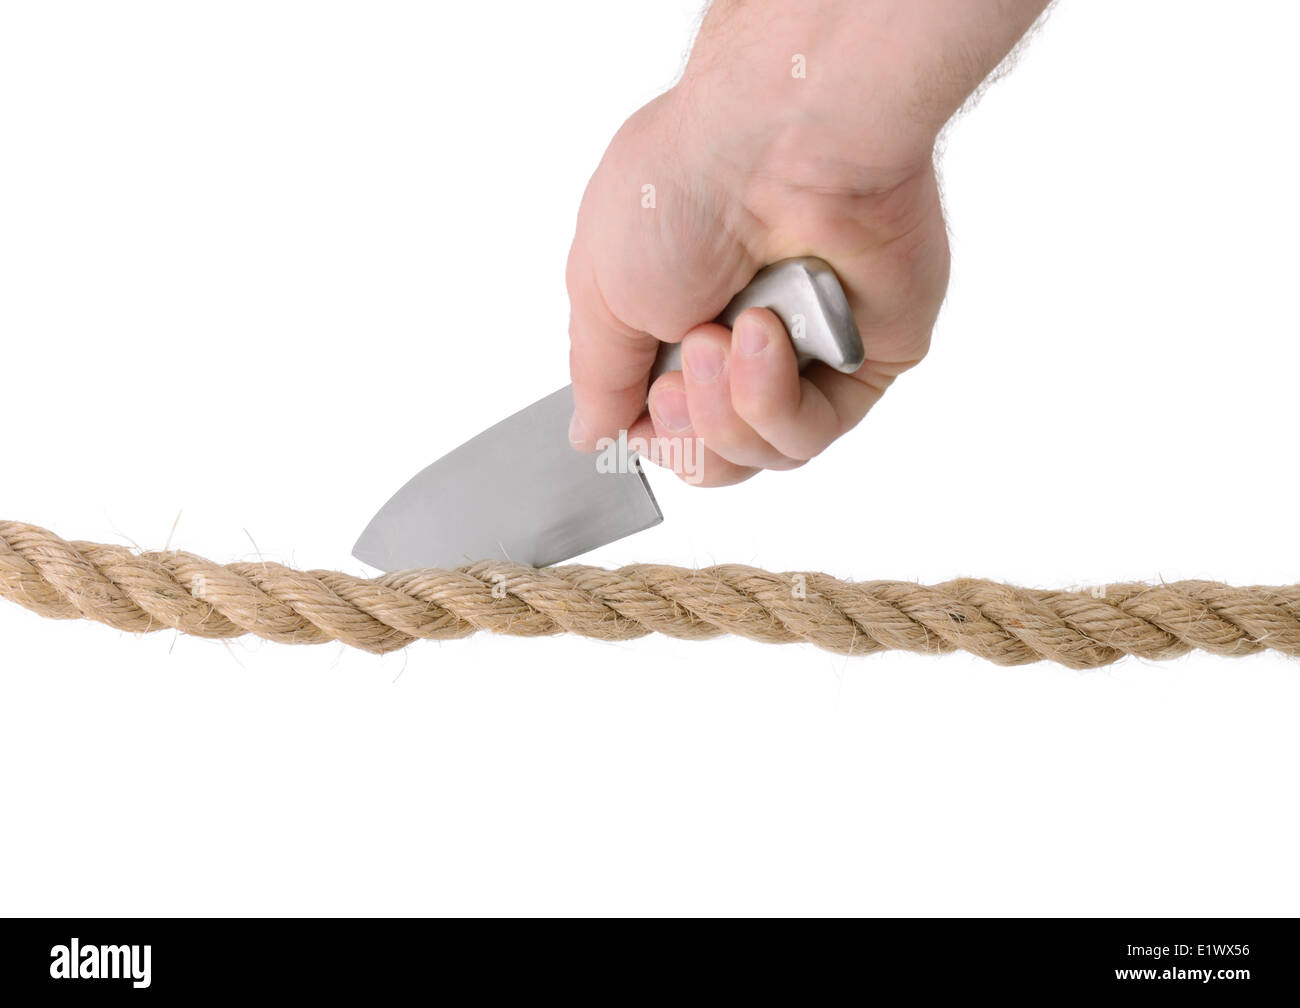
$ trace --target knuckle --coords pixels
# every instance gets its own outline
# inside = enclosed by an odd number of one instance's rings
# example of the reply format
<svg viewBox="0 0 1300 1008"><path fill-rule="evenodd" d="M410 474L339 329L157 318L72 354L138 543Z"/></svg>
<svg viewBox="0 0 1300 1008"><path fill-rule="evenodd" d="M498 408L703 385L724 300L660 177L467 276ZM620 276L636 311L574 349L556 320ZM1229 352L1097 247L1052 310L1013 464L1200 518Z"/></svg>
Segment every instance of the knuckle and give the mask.
<svg viewBox="0 0 1300 1008"><path fill-rule="evenodd" d="M733 391L732 400L736 414L752 427L759 430L787 426L795 421L798 411L800 394L797 388L794 392L779 387L777 383L765 381L756 383L749 383Z"/></svg>
<svg viewBox="0 0 1300 1008"><path fill-rule="evenodd" d="M755 444L760 440L752 429L734 414L728 417L721 417L701 411L694 426L695 433L706 447L736 464L753 464L741 460L753 457Z"/></svg>
<svg viewBox="0 0 1300 1008"><path fill-rule="evenodd" d="M737 395L734 399L734 407L738 416L755 429L786 426L794 419L796 406L785 397L763 392Z"/></svg>
<svg viewBox="0 0 1300 1008"><path fill-rule="evenodd" d="M703 438L704 443L707 448L733 465L745 467L770 468L781 461L782 457L756 433L750 430L729 432L725 438Z"/></svg>

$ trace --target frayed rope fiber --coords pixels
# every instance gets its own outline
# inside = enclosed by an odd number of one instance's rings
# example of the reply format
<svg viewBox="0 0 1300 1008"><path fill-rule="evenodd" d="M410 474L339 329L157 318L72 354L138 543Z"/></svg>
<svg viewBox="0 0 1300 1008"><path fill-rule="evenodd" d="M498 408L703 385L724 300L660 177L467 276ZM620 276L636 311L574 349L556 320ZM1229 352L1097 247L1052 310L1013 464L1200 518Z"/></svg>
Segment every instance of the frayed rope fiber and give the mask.
<svg viewBox="0 0 1300 1008"><path fill-rule="evenodd" d="M1208 581L1114 584L1095 591L1029 590L972 578L931 586L892 581L850 582L819 573L774 573L735 564L693 569L641 563L614 570L575 565L538 569L500 562L479 563L456 570L408 570L369 579L332 571L300 571L270 562L217 563L180 551L138 553L122 546L65 541L44 528L0 520L0 595L46 618L93 620L126 632L168 630L212 639L253 635L281 643L310 644L338 641L376 654L397 650L418 639L449 640L482 631L528 637L568 632L604 641L626 641L656 632L688 641L732 634L767 643L808 642L834 652L855 656L893 649L934 655L962 650L1003 666L1049 660L1077 669L1104 666L1126 655L1165 660L1198 649L1221 655L1246 655L1269 649L1300 656L1300 587L1235 587Z"/></svg>

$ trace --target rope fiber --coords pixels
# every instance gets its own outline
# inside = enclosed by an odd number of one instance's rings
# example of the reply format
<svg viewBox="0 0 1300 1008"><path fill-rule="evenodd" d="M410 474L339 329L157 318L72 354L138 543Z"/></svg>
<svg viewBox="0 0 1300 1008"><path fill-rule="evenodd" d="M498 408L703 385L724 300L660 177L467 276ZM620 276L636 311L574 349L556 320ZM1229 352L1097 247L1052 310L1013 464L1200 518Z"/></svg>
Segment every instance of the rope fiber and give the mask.
<svg viewBox="0 0 1300 1008"><path fill-rule="evenodd" d="M332 571L301 571L270 562L216 563L183 551L137 552L122 546L63 540L48 530L20 522L0 521L0 595L46 618L92 620L123 631L143 633L169 629L204 638L232 638L248 634L290 645L338 641L375 654L395 651L417 640L451 640L481 631L525 637L570 633L605 641L625 641L656 633L690 641L732 634L767 643L808 642L835 653L861 655L888 650L941 654L962 650L1003 666L1049 660L1077 669L1102 667L1128 654L1151 660L1174 658L1195 649L1232 656L1271 650L1300 656L1300 587L1235 587L1216 582L1122 583L1086 591L1033 590L976 579L960 579L932 586L893 581L851 582L820 573L775 573L736 564L695 569L639 563L615 570L577 565L538 569L502 562L477 563L457 570L407 570L369 579Z"/></svg>

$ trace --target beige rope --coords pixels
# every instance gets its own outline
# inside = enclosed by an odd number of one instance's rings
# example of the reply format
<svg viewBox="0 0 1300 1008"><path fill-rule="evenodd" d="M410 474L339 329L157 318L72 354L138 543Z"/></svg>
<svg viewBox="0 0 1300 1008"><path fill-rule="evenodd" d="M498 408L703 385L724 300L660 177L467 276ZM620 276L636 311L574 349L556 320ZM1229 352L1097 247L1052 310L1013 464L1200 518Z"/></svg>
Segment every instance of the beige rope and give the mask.
<svg viewBox="0 0 1300 1008"><path fill-rule="evenodd" d="M453 640L483 630L519 637L567 632L606 641L630 640L654 632L693 641L731 633L769 644L804 641L844 655L899 650L936 655L960 649L1005 666L1047 659L1078 669L1103 666L1127 654L1165 660L1198 648L1222 655L1244 655L1269 649L1300 656L1300 587L1236 587L1201 580L1158 585L1126 582L1091 591L1029 590L971 578L930 586L888 581L848 582L820 573L774 573L734 564L696 570L639 563L616 570L573 565L540 570L507 563L480 563L457 570L411 570L368 579L331 571L300 571L270 562L220 564L180 551L137 553L121 546L65 541L43 528L0 520L0 595L45 617L93 620L131 633L170 629L210 639L250 635L293 645L339 641L373 653L391 652L419 639Z"/></svg>

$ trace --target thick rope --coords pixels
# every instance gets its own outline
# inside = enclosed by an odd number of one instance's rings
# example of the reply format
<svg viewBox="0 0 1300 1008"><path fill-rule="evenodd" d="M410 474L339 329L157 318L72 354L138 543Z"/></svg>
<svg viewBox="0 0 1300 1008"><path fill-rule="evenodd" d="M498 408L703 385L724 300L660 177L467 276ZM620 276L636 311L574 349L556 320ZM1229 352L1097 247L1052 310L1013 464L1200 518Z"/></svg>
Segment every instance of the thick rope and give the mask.
<svg viewBox="0 0 1300 1008"><path fill-rule="evenodd" d="M204 638L231 638L249 634L291 645L338 641L377 654L399 649L417 639L449 640L482 630L519 637L571 633L606 641L630 640L655 632L690 641L732 634L767 643L809 642L834 652L856 656L890 649L937 655L961 649L1003 666L1049 660L1077 669L1105 666L1125 655L1164 660L1198 649L1221 655L1245 655L1269 649L1300 657L1300 587L1236 587L1201 580L1168 584L1122 583L1088 591L1031 590L970 578L932 586L890 581L850 582L819 573L774 573L735 564L694 569L643 564L612 570L576 565L539 569L506 563L480 563L457 570L409 570L369 579L331 571L299 571L271 562L220 564L180 551L138 553L121 546L65 541L43 528L0 520L0 595L46 618L93 620L124 631L151 632L168 628Z"/></svg>

